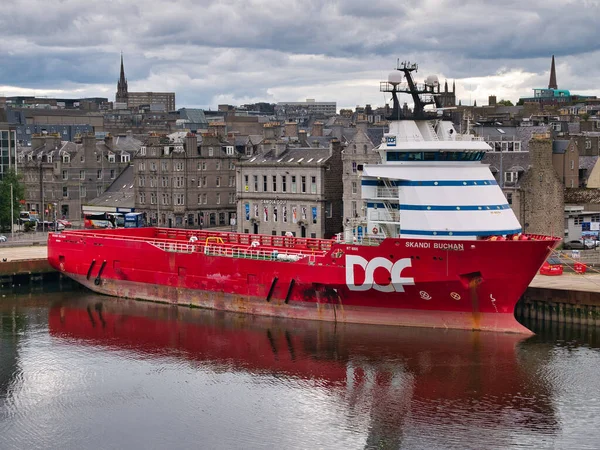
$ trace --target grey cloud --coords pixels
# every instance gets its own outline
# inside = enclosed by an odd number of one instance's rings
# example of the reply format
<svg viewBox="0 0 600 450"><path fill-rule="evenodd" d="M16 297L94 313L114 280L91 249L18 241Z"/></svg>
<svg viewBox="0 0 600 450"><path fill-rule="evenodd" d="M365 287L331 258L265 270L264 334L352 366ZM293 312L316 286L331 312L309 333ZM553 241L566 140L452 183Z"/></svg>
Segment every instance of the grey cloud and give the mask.
<svg viewBox="0 0 600 450"><path fill-rule="evenodd" d="M321 92L326 86L337 86L330 98L347 105L367 96L350 87L348 93L338 87L365 80L374 81L371 103L382 102L376 82L392 68L397 58L419 61L423 74L436 73L451 80L495 75L503 71L521 70L535 74L541 81L548 69L551 54L555 53L565 75L558 74L559 84L568 83L579 89L594 89L594 80L585 75L598 69L597 57L600 45L595 38L596 23L600 16L599 2L591 1L565 3L559 0L505 1L418 0L366 2L362 0L283 0L276 2L266 0L180 1L81 1L16 0L5 5L0 20L0 49L3 53L3 64L0 68L0 85L53 89L92 84L112 93L118 74L119 51L124 51L126 72L131 90L176 90L179 105L207 105L220 95L235 99L253 98L278 102L276 95Z"/></svg>

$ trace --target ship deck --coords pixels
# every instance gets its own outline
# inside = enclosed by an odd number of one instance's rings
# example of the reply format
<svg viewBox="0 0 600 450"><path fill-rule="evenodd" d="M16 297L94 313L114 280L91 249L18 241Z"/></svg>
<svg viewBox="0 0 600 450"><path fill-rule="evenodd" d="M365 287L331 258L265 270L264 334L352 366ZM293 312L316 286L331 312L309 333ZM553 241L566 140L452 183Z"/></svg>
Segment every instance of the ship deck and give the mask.
<svg viewBox="0 0 600 450"><path fill-rule="evenodd" d="M167 252L186 253L195 253L200 252L207 255L266 260L277 259L281 261L294 262L307 257L309 262L331 250L335 241L324 239L261 235L205 230L192 230L161 228L125 228L119 229L85 230L70 230L61 232L61 238L91 238L145 242Z"/></svg>

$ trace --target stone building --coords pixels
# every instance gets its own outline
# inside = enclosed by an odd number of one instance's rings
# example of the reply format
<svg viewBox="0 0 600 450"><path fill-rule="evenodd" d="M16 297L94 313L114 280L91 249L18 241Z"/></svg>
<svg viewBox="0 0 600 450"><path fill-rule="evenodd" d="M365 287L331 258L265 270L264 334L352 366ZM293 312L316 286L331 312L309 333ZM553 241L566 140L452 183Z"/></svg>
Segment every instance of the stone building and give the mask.
<svg viewBox="0 0 600 450"><path fill-rule="evenodd" d="M240 163L236 171L237 194L238 232L258 234L283 235L289 232L298 237L321 238L328 238L342 230L342 167L341 160L342 146L339 140L332 140L328 148L293 148L276 146L265 153L260 153Z"/></svg>
<svg viewBox="0 0 600 450"><path fill-rule="evenodd" d="M2 180L5 174L12 170L18 173L16 151L17 145L16 132L13 126L10 126L6 123L3 124L0 117L0 180Z"/></svg>
<svg viewBox="0 0 600 450"><path fill-rule="evenodd" d="M549 134L535 133L529 144L530 161L531 165L521 180L521 189L519 201L520 219L524 232L560 236L564 236L564 187L552 164L552 142Z"/></svg>
<svg viewBox="0 0 600 450"><path fill-rule="evenodd" d="M135 207L137 212L145 212L149 223L158 226L195 228L223 226L232 226L236 217L235 186L235 164L241 158L234 145L211 133L204 133L199 136L189 133L181 139L155 134L151 135L142 147L134 165L134 175L136 190Z"/></svg>
<svg viewBox="0 0 600 450"><path fill-rule="evenodd" d="M361 181L362 167L366 164L377 164L381 162L380 155L373 150L380 142L381 138L374 143L368 133L367 122L357 122L356 132L354 136L348 143L342 154L342 162L343 204L343 220L344 224L349 223L364 216L366 212L366 208L362 199L361 190Z"/></svg>
<svg viewBox="0 0 600 450"><path fill-rule="evenodd" d="M101 195L130 162L142 143L130 136L113 137L109 135L98 141L93 133L84 135L75 142L62 141L59 134L44 134L32 136L32 147L20 148L18 155L19 166L24 180L26 190L25 201L26 210L44 213L48 209L48 219L53 218L53 208L56 208L58 217L63 217L70 220L80 220L82 207L87 201Z"/></svg>
<svg viewBox="0 0 600 450"><path fill-rule="evenodd" d="M143 105L149 105L151 111L160 112L164 112L175 111L175 93L171 92L129 92L127 80L125 76L123 61L123 55L121 55L120 76L117 85L117 91L115 97L115 109L126 108L130 109L137 108Z"/></svg>

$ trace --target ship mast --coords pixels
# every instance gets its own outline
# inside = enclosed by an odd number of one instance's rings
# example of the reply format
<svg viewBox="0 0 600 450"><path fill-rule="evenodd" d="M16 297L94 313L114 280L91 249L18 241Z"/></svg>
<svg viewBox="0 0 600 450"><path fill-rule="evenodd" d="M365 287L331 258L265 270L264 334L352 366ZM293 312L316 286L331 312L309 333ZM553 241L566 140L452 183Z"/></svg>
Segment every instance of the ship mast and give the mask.
<svg viewBox="0 0 600 450"><path fill-rule="evenodd" d="M414 105L412 120L424 120L436 118L434 114L425 111L425 106L430 105L434 105L439 106L438 102L434 93L434 87L427 84L416 84L413 79L412 72L418 71L418 67L417 63L404 62L397 64L396 70L402 74L391 72L388 82L380 82L380 92L388 92L392 94L393 108L391 116L387 117L388 120L396 120L409 119L403 115L398 98L398 93L405 93L411 95ZM407 83L402 83L403 76Z"/></svg>

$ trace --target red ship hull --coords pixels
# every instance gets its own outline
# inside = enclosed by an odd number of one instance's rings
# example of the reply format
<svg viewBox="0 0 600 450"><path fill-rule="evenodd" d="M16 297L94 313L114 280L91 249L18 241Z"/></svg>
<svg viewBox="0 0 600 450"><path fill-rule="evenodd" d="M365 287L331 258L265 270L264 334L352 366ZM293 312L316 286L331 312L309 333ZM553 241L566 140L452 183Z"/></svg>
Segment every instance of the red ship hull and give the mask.
<svg viewBox="0 0 600 450"><path fill-rule="evenodd" d="M325 240L261 236L232 233L146 228L100 231L71 231L50 235L48 245L49 262L56 268L93 291L114 296L254 314L342 322L531 333L514 319L514 306L559 239L540 236L530 240L512 241L458 241L387 239L375 246L346 244Z"/></svg>

